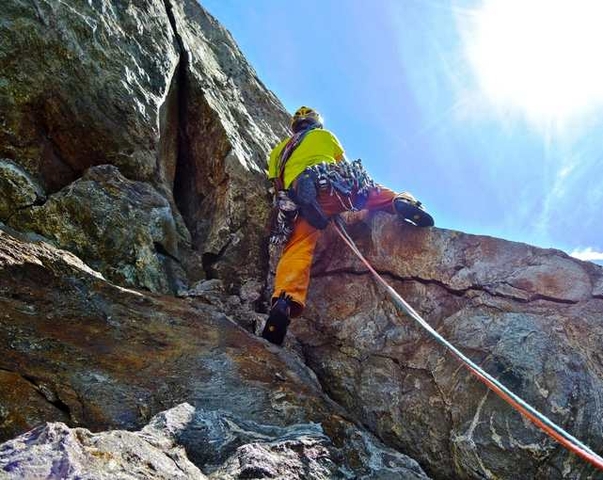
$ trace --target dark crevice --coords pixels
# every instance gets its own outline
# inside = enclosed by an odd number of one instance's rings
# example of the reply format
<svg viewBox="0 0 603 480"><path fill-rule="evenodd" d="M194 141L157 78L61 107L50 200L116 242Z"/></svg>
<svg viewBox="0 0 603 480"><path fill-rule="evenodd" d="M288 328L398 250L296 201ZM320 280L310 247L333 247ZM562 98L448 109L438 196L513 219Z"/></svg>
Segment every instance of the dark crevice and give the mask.
<svg viewBox="0 0 603 480"><path fill-rule="evenodd" d="M8 224L14 215L21 211L28 209L35 206L43 206L47 202L48 198L44 193L40 194L37 190L35 193L35 200L31 203L13 208L11 212L5 220L6 223ZM8 159L10 164L15 165L20 171L21 169L22 174L28 178L32 175L27 171L13 159ZM38 183L37 179L34 183Z"/></svg>
<svg viewBox="0 0 603 480"><path fill-rule="evenodd" d="M528 303L540 300L556 303L568 305L574 305L580 302L566 299L561 299L541 294L533 294L527 299L516 299L522 303ZM498 295L496 296L501 296L507 298L515 299L516 298L512 296Z"/></svg>
<svg viewBox="0 0 603 480"><path fill-rule="evenodd" d="M270 261L271 257L270 252L270 248L269 235L266 234L262 236L259 252L260 267L262 272L262 284L259 297L253 304L254 311L261 313L269 313L272 301L272 291L269 279L271 273L270 270ZM266 193L266 201L269 206L272 200L270 194Z"/></svg>
<svg viewBox="0 0 603 480"><path fill-rule="evenodd" d="M42 147L41 152L42 161L39 172L45 193L50 194L55 193L80 178L83 170L76 170L67 160L63 158L60 152L60 148L53 138L46 115L42 115L39 124ZM42 105L38 107L40 112L46 112Z"/></svg>
<svg viewBox="0 0 603 480"><path fill-rule="evenodd" d="M153 242L154 247L156 252L173 260L180 264L183 262L178 258L172 254L159 242Z"/></svg>
<svg viewBox="0 0 603 480"><path fill-rule="evenodd" d="M189 86L188 71L190 62L188 49L178 29L173 7L171 0L164 0L165 9L179 52L179 59L172 79L171 92L173 87L176 97L175 104L177 124L176 157L172 188L174 201L185 222L189 232L193 233L195 229L192 223L192 214L190 210L191 198L195 191L194 185L195 175L193 162L191 161L190 142L188 135L188 119L187 110L189 95Z"/></svg>
<svg viewBox="0 0 603 480"><path fill-rule="evenodd" d="M186 244L188 234L184 232L186 228L180 220L181 216L175 201L173 191L173 184L178 156L179 132L179 105L178 92L179 60L167 84L167 91L158 112L159 116L159 137L157 148L155 171L151 181L153 185L162 195L168 199L181 241Z"/></svg>
<svg viewBox="0 0 603 480"><path fill-rule="evenodd" d="M494 291L489 285L470 285L469 287L456 289L439 280L431 279L426 279L416 276L401 277L390 272L377 271L381 276L389 278L392 280L403 282L412 281L426 285L434 285L442 288L453 296L462 297L469 292L483 292L492 296L511 300L526 304L540 300L567 305L573 305L579 303L578 301L557 298L537 293L531 294L526 298L515 296ZM317 274L313 274L313 278L328 277L341 274L348 274L358 276L365 276L371 273L367 271L359 271L351 269L339 269Z"/></svg>
<svg viewBox="0 0 603 480"><path fill-rule="evenodd" d="M204 88L214 88L193 74L192 67L192 53L178 27L181 22L174 0L164 0L165 9L179 52L179 59L174 76L178 123L177 142L177 151L172 189L175 203L191 236L193 250L204 251L204 246L219 208L217 204L219 198L227 189L229 177L223 161L232 148L217 113L205 97ZM208 262L212 264L212 259L208 256Z"/></svg>
<svg viewBox="0 0 603 480"><path fill-rule="evenodd" d="M62 412L70 419L73 419L72 416L70 407L59 398L57 394L44 385L38 382L36 378L30 375L21 373L8 369L0 367L0 370L3 371L18 375L30 384L38 393L42 397L49 403Z"/></svg>
<svg viewBox="0 0 603 480"><path fill-rule="evenodd" d="M208 252L203 253L202 258L202 265L207 279L214 279L219 277L214 267L214 265L222 259L226 251L232 242L232 238L230 238L218 253Z"/></svg>
<svg viewBox="0 0 603 480"><path fill-rule="evenodd" d="M37 196L36 199L29 207L34 206L42 206L47 202L48 198L49 197L43 197Z"/></svg>
<svg viewBox="0 0 603 480"><path fill-rule="evenodd" d="M35 206L41 206L45 204L47 200L46 198L38 196L34 202L33 203L14 208L12 211L8 216L5 221L8 224L10 224L11 219L20 212L28 209Z"/></svg>

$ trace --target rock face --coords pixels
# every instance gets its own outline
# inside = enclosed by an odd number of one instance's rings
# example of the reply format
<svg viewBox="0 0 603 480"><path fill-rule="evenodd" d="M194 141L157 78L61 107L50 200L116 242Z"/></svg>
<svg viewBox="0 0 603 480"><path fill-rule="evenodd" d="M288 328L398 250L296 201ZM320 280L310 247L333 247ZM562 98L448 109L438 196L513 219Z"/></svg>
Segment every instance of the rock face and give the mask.
<svg viewBox="0 0 603 480"><path fill-rule="evenodd" d="M214 478L252 478L238 471L264 470L287 476L286 469L299 470L299 478L427 478L415 461L387 447L353 422L343 410L324 395L312 372L297 358L249 334L217 308L194 296L185 300L142 293L111 285L71 254L42 243L25 242L0 230L0 306L1 384L0 436L6 440L45 421L59 421L96 430L111 428L138 429L156 413L186 400L206 413L187 420L187 429L174 434L186 448L192 461L206 472L218 470L222 473ZM4 471L11 473L10 465L34 454L18 445L34 443L60 457L59 446L77 440L87 448L102 443L101 453L119 447L119 441L132 440L118 456L140 448L140 441L126 433L98 437L56 426L4 447L13 453L4 455ZM104 454L89 466L110 477ZM174 422L171 415L159 416L153 424ZM155 462L163 465L166 449ZM302 473L309 470L319 472L313 477Z"/></svg>
<svg viewBox="0 0 603 480"><path fill-rule="evenodd" d="M269 207L264 170L268 150L286 134L287 114L277 98L262 85L228 33L194 0L87 1L11 0L2 7L0 27L0 441L30 432L0 447L3 474L19 477L156 478L299 478L418 479L476 479L596 479L603 475L550 440L475 381L457 362L396 311L330 229L318 245L306 317L294 323L285 349L279 349L250 334L266 319L260 308L270 269L265 227ZM510 388L598 452L603 452L603 356L603 273L600 267L569 258L560 252L438 229L419 230L382 215L349 218L351 233L373 264L436 329ZM153 416L183 402L189 403L157 416Z"/></svg>
<svg viewBox="0 0 603 480"><path fill-rule="evenodd" d="M40 181L47 193L54 193L75 180L90 166L108 163L116 165L123 173L138 180L149 180L157 175L162 159L159 154L163 131L167 126L161 115L178 61L179 55L163 2L145 0L134 5L127 2L87 2L83 4L68 2L14 0L4 5L0 26L2 77L0 84L0 107L3 117L0 129L0 155L15 160Z"/></svg>
<svg viewBox="0 0 603 480"><path fill-rule="evenodd" d="M80 241L81 229L43 217L42 210L30 214L36 221L12 221L12 210L40 204L47 197L60 196L55 205L65 201L63 190L82 177L90 166L113 164L117 183L122 175L131 181L145 182L166 200L178 236L168 252L177 258L186 271L174 276L174 269L156 252L147 248L147 238L141 239L144 261L140 261L125 283L161 292L173 292L189 281L220 277L233 292L243 286L260 284L254 296L258 299L268 262L263 249L263 232L268 210L263 171L267 152L285 133L287 115L279 101L262 85L228 33L194 1L148 0L136 3L104 0L77 5L66 2L15 0L4 6L0 26L0 66L0 158L7 158L0 163L0 220L49 237L58 247L70 249ZM111 249L81 256L117 283L124 282L124 269L114 269ZM28 184L15 199L14 181ZM129 237L129 227L123 226L114 236ZM112 207L95 205L97 212Z"/></svg>
<svg viewBox="0 0 603 480"><path fill-rule="evenodd" d="M272 147L287 135L286 126L289 118L278 100L260 82L229 34L193 0L168 4L168 10L180 47L181 92L179 169L176 173L175 190L176 200L190 230L194 248L203 252L203 264L207 278L222 277L227 285L244 284L240 279L257 278L264 280L267 268L265 228L268 210L267 184L264 179L267 155Z"/></svg>
<svg viewBox="0 0 603 480"><path fill-rule="evenodd" d="M599 452L603 451L603 431L597 419L603 399L603 336L603 299L596 288L603 277L603 268L568 257L565 253L500 240L435 229L423 230L400 224L398 220L381 213L352 223L349 230L375 268L444 336L495 377L572 434ZM397 312L382 290L371 281L366 270L331 230L318 248L306 319L293 325L307 361L330 396L345 407L388 444L416 458L434 478L603 478L589 465L557 445L489 391L406 316Z"/></svg>
<svg viewBox="0 0 603 480"><path fill-rule="evenodd" d="M141 432L114 431L95 434L84 428L69 429L64 423L50 423L45 426L41 426L0 446L0 467L3 472L3 478L18 479L76 479L80 478L109 479L152 479L202 480L206 478L197 467L188 460L182 448L174 444L159 432L155 435Z"/></svg>
<svg viewBox="0 0 603 480"><path fill-rule="evenodd" d="M122 176L116 167L105 165L90 168L82 177L53 196L42 205L23 209L11 217L11 225L23 231L35 231L57 244L64 246L81 258L85 258L89 266L93 267L118 284L126 286L141 286L153 291L168 291L173 281L167 274L178 267L175 256L178 252L178 237L169 202L147 183L131 181Z"/></svg>
<svg viewBox="0 0 603 480"><path fill-rule="evenodd" d="M54 423L39 427L0 446L0 467L7 478L36 480L52 478L71 479L83 478L106 479L213 479L230 480L255 478L320 479L351 478L353 473L337 466L342 463L341 453L324 433L319 425L311 424L283 428L238 421L228 414L198 410L185 403L155 417L139 432L113 431L94 434L83 428L70 429L63 423ZM418 468L398 468L409 461L402 456L391 451L385 458L372 458L376 464L385 460L388 464L373 472L369 478L396 478L417 479L426 478ZM188 457L195 460L204 473L191 462Z"/></svg>

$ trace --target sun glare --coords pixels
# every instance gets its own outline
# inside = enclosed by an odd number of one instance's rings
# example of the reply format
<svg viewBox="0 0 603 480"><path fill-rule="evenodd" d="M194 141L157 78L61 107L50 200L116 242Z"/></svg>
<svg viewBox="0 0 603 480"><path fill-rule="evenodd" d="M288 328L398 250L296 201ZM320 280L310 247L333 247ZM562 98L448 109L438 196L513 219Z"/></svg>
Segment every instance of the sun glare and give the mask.
<svg viewBox="0 0 603 480"><path fill-rule="evenodd" d="M540 119L564 119L603 103L603 0L485 0L481 9L476 12L474 30L468 40L467 51L482 88L491 100L501 105L523 108L528 116Z"/></svg>

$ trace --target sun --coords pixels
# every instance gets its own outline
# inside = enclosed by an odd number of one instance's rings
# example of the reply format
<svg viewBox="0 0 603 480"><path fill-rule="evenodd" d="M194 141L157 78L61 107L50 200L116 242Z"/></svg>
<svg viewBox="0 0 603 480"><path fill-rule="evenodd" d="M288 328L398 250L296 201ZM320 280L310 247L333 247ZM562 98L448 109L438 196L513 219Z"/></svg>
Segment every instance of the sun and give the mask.
<svg viewBox="0 0 603 480"><path fill-rule="evenodd" d="M481 8L475 12L472 32L467 39L467 52L482 89L491 100L501 105L521 108L531 117L539 119L565 119L603 103L603 0L485 0Z"/></svg>

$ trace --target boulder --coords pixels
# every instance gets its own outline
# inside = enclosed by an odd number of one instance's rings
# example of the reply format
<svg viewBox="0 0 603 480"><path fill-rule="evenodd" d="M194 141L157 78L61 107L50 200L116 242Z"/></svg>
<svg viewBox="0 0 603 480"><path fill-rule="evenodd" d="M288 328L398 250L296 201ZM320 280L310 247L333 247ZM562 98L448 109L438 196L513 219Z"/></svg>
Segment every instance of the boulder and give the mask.
<svg viewBox="0 0 603 480"><path fill-rule="evenodd" d="M178 282L184 282L178 276L178 237L175 224L168 201L147 183L127 180L115 166L105 165L90 168L82 177L49 198L44 204L21 210L11 217L9 226L22 231L32 231L52 241L56 246L73 252L94 269L100 272L109 280L119 285L144 287L150 291L168 293L176 290Z"/></svg>
<svg viewBox="0 0 603 480"><path fill-rule="evenodd" d="M83 428L70 428L63 423L48 423L5 443L0 446L0 470L4 479L18 479L41 480L51 479L74 480L84 478L99 480L126 479L151 479L202 480L207 479L196 466L189 461L183 449L173 444L163 437L146 435L140 432L132 432L120 430L97 433L93 433Z"/></svg>
<svg viewBox="0 0 603 480"><path fill-rule="evenodd" d="M603 397L602 317L603 302L592 286L601 284L603 268L572 258L560 251L541 249L518 243L438 229L417 229L383 213L350 219L349 231L375 268L441 334L483 368L555 422L600 453L603 449L603 432L596 421ZM304 318L292 325L307 361L329 394L389 445L416 458L433 478L598 478L593 467L557 444L481 384L407 316L397 310L381 288L374 283L365 268L330 227L317 248L308 306Z"/></svg>
<svg viewBox="0 0 603 480"><path fill-rule="evenodd" d="M104 479L222 479L276 478L323 480L341 478L371 479L403 478L411 480L427 479L417 466L396 452L382 452L376 449L371 452L372 469L370 476L359 475L342 467L341 451L336 447L317 424L299 424L283 428L242 421L224 412L208 412L185 403L157 415L142 430L134 432L119 430L95 433L83 428L70 428L62 423L49 423L0 445L0 469L8 479L27 478L32 480L52 478L71 479L85 478Z"/></svg>

